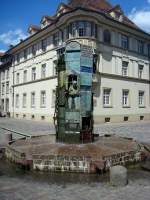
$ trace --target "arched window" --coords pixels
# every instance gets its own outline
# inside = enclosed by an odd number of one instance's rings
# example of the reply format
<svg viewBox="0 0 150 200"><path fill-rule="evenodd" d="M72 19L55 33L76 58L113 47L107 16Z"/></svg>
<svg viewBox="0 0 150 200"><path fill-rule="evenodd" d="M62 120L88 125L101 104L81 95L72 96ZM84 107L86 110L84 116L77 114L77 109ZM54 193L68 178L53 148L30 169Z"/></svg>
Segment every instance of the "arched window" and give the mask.
<svg viewBox="0 0 150 200"><path fill-rule="evenodd" d="M104 30L103 36L104 38L104 42L110 44L111 42L111 34L109 30Z"/></svg>

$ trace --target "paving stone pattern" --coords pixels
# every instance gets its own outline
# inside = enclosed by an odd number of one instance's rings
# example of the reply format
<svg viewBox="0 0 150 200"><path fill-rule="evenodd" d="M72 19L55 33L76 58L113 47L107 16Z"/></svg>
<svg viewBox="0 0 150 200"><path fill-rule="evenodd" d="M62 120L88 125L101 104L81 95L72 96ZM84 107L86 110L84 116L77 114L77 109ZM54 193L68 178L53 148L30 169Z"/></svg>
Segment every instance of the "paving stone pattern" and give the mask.
<svg viewBox="0 0 150 200"><path fill-rule="evenodd" d="M84 183L76 183L74 180L74 183L66 183L68 182L61 183L57 183L57 180L55 183L51 183L51 180L47 181L43 181L33 180L32 177L24 177L20 178L3 176L0 177L0 200L63 200L120 200L149 200L150 194L150 172L141 172L141 174L138 172L134 173L129 175L129 184L124 187L113 187L107 182L91 182L89 183L85 181ZM62 178L60 175L60 179Z"/></svg>
<svg viewBox="0 0 150 200"><path fill-rule="evenodd" d="M95 125L94 130L94 132L100 134L98 135L110 134L114 134L126 137L132 137L137 140L141 141L148 142L150 143L150 121L141 121L139 122L133 122L117 123L111 124L111 123ZM27 120L8 119L4 118L0 118L0 127L4 127L15 130L21 132L33 135L38 135L43 134L54 133L54 125L46 122L38 122ZM7 132L1 129L0 130L0 141L2 141L2 137L5 132ZM18 136L14 134L15 137L19 137Z"/></svg>
<svg viewBox="0 0 150 200"><path fill-rule="evenodd" d="M31 135L38 135L49 134L54 132L54 128L53 124L48 123L44 122L38 122L27 120L20 120L8 118L0 118L0 127L4 127L6 128L20 132ZM1 144L4 140L4 133L8 132L0 128L0 142ZM13 137L15 138L19 138L22 136L16 135L18 134L13 134Z"/></svg>
<svg viewBox="0 0 150 200"><path fill-rule="evenodd" d="M130 137L142 142L146 142L150 143L150 121L142 121L138 122L132 122L118 123L110 124L112 123L96 125L95 128L95 133L98 133L99 135L110 134L114 134L125 137Z"/></svg>
<svg viewBox="0 0 150 200"><path fill-rule="evenodd" d="M0 167L0 200L65 200L100 200L141 200L150 200L150 173L142 171L133 171L129 173L129 185L122 187L117 188L111 187L107 181L100 181L99 179L96 181L91 180L91 176L81 175L83 182L79 179L77 183L76 176L69 174L69 177L71 177L72 181L71 183L66 180L66 175L59 174L56 178L56 174L53 182L51 177L46 177L48 180L43 179L35 175L36 178L33 179L31 175L27 173L28 174L17 176L13 176L7 172L3 174L3 170ZM106 134L115 134L123 136L133 137L141 141L150 142L150 122L138 122L136 123L108 124L103 124L95 127L95 131L101 135ZM8 119L4 119L0 118L0 126L10 128L15 130L34 134L38 134L52 132L53 128L52 124L41 122L35 122L20 120ZM0 128L0 141L2 141L2 137L4 133ZM8 167L4 164L4 168ZM1 159L0 164L1 166Z"/></svg>

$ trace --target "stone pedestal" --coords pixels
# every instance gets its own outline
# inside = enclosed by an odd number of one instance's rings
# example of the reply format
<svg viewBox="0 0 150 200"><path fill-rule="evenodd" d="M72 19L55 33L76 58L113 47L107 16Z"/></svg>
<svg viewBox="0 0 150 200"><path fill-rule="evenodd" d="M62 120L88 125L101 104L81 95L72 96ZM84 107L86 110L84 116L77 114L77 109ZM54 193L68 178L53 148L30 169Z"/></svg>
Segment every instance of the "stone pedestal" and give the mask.
<svg viewBox="0 0 150 200"><path fill-rule="evenodd" d="M12 140L13 138L12 137L12 133L5 133L5 141L8 145Z"/></svg>
<svg viewBox="0 0 150 200"><path fill-rule="evenodd" d="M127 185L128 181L127 174L127 169L125 167L118 165L116 166L115 166L111 168L110 169L110 181L111 185L116 186L123 186Z"/></svg>

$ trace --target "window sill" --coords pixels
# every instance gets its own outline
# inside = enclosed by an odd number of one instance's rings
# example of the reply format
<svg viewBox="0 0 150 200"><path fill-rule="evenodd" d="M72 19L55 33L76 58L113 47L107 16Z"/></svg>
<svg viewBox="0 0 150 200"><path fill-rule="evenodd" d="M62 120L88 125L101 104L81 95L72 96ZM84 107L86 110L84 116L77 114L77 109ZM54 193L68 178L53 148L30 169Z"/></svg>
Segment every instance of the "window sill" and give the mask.
<svg viewBox="0 0 150 200"><path fill-rule="evenodd" d="M139 106L139 108L146 108L146 106L142 105L144 106Z"/></svg>
<svg viewBox="0 0 150 200"><path fill-rule="evenodd" d="M46 108L46 105L42 105L39 107L43 108Z"/></svg>
<svg viewBox="0 0 150 200"><path fill-rule="evenodd" d="M132 108L129 106L122 106L122 108Z"/></svg>
<svg viewBox="0 0 150 200"><path fill-rule="evenodd" d="M113 108L113 106L109 105L103 105L103 108Z"/></svg>

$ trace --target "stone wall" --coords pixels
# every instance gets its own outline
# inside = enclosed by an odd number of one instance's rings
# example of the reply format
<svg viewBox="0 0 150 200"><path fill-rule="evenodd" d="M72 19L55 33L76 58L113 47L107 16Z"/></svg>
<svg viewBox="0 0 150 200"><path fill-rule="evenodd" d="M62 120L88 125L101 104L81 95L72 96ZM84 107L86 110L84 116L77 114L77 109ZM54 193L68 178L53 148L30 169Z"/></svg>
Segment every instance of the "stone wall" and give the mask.
<svg viewBox="0 0 150 200"><path fill-rule="evenodd" d="M141 152L138 152L131 151L127 152L123 152L121 153L108 156L104 156L103 159L105 162L105 166L106 170L110 168L111 166L120 165L126 165L128 163L132 163L141 161Z"/></svg>
<svg viewBox="0 0 150 200"><path fill-rule="evenodd" d="M34 170L49 171L61 171L66 172L64 171L81 172L86 172L86 173L90 172L90 158L88 157L82 157L72 156L50 155L47 156L43 155L33 155L33 168Z"/></svg>

